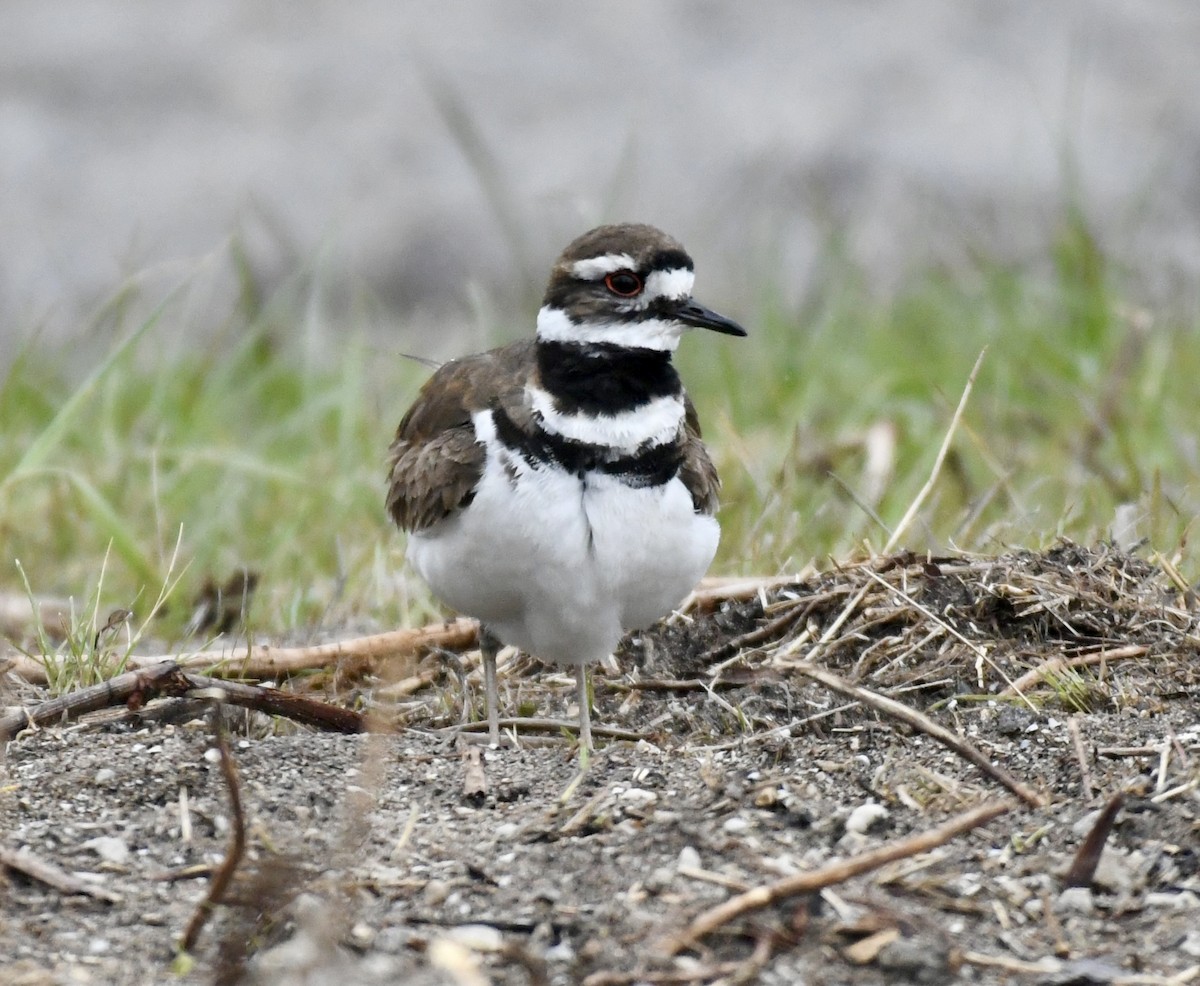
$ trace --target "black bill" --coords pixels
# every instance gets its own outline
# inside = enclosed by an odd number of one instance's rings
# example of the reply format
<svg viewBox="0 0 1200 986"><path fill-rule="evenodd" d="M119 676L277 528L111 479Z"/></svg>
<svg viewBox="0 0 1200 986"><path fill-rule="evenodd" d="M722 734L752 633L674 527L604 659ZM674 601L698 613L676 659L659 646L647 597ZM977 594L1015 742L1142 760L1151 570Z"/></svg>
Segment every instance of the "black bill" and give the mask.
<svg viewBox="0 0 1200 986"><path fill-rule="evenodd" d="M708 329L725 334L742 337L747 336L747 332L737 323L693 301L690 301L678 308L674 316L681 322L692 327Z"/></svg>

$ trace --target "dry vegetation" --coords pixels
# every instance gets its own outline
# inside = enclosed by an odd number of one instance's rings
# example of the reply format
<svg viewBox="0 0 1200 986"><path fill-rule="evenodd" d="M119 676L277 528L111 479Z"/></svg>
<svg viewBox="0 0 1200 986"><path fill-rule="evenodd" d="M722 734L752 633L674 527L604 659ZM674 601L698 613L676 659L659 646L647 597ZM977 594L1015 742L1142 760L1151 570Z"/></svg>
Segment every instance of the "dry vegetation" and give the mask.
<svg viewBox="0 0 1200 986"><path fill-rule="evenodd" d="M615 668L596 669L596 719L615 735L581 776L562 731L569 681L514 654L501 661L504 703L525 715L510 722L507 748L482 755L460 727L478 714L478 652L456 626L438 649L360 645L314 651L311 670L284 688L367 710L368 737L299 731L258 711L223 717L239 740L228 755L206 756L213 681L185 682L173 696L155 698L151 684L118 695L118 708L26 733L9 747L10 791L0 815L10 851L1 941L29 982L61 982L71 969L114 983L162 982L172 948L190 922L197 939L187 981L292 983L306 973L346 982L540 983L1001 981L1016 976L1051 982L1181 984L1200 977L1200 657L1200 632L1193 593L1171 569L1105 545L1089 549L1065 541L1048 550L990 557L887 555L800 579L715 585L697 595L688 612L627 641ZM82 879L83 901L10 856L18 846ZM160 882L192 863L212 883ZM229 659L211 672L245 677L246 664ZM105 857L105 838L132 851ZM165 790L131 780L147 771Z"/></svg>

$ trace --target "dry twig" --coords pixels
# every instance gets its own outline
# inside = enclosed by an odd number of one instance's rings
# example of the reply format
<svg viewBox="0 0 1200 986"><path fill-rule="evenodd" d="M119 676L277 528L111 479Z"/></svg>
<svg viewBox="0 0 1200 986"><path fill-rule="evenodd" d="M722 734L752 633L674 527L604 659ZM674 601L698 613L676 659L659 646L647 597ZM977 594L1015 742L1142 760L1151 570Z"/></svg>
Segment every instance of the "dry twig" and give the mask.
<svg viewBox="0 0 1200 986"><path fill-rule="evenodd" d="M1068 721L1068 730L1076 757L1080 768L1082 793L1085 800L1089 800L1093 797L1094 791L1091 774L1083 741L1080 725L1080 716L1072 715Z"/></svg>
<svg viewBox="0 0 1200 986"><path fill-rule="evenodd" d="M367 717L355 710L298 695L288 691L229 681L184 672L183 677L192 689L218 689L222 694L222 702L285 718L323 730L344 733L359 733L367 730Z"/></svg>
<svg viewBox="0 0 1200 986"><path fill-rule="evenodd" d="M104 887L88 881L36 856L27 850L12 850L0 846L0 865L21 873L30 878L67 894L82 894L111 903L120 903L122 899L120 895Z"/></svg>
<svg viewBox="0 0 1200 986"><path fill-rule="evenodd" d="M630 986L637 983L662 984L666 986L710 981L734 982L745 981L731 978L743 969L743 962L724 962L710 965L701 965L685 969L657 970L638 969L627 971L617 971L605 970L593 973L584 978L581 986Z"/></svg>
<svg viewBox="0 0 1200 986"><path fill-rule="evenodd" d="M1124 794L1118 793L1109 800L1081 845L1063 879L1064 887L1091 887L1107 840L1115 823L1118 814L1124 802Z"/></svg>
<svg viewBox="0 0 1200 986"><path fill-rule="evenodd" d="M378 672L387 661L410 657L432 648L460 649L473 646L477 639L477 622L471 619L461 618L416 629L404 629L320 645L292 648L257 645L164 656L131 656L128 664L141 668L172 660L183 669L202 669L213 676L255 679L272 678L336 665L352 673ZM60 660L54 655L33 656L18 655L6 659L0 671L10 671L35 684L47 683L46 666Z"/></svg>
<svg viewBox="0 0 1200 986"><path fill-rule="evenodd" d="M191 952L217 904L221 902L243 857L245 849L245 821L241 799L240 784L235 764L217 712L218 706L214 705L212 720L216 747L220 755L220 764L229 795L231 818L231 841L224 860L213 876L205 899L198 905L180 942L179 951L185 953Z"/></svg>
<svg viewBox="0 0 1200 986"><path fill-rule="evenodd" d="M1005 787L1032 807L1042 807L1046 802L1044 798L1013 775L1010 771L992 762L973 745L918 711L895 700L855 685L825 669L805 661L794 663L791 667L833 691L852 698L884 714L901 721L936 740L975 766L986 775Z"/></svg>
<svg viewBox="0 0 1200 986"><path fill-rule="evenodd" d="M992 955L967 950L959 955L962 962L981 968L994 968L1009 972L1043 977L1058 976L1069 971L1072 963L1053 957L1045 957L1032 962L1004 955ZM1173 975L1133 974L1115 977L1106 981L1112 986L1183 986L1200 977L1200 963L1189 967Z"/></svg>
<svg viewBox="0 0 1200 986"><path fill-rule="evenodd" d="M878 868L890 862L931 850L1012 810L1013 802L997 801L987 803L955 816L937 827L843 860L837 860L817 870L793 875L767 885L759 886L736 896L702 913L683 931L665 943L663 949L667 955L674 955L734 920L783 900L812 893Z"/></svg>
<svg viewBox="0 0 1200 986"><path fill-rule="evenodd" d="M190 687L177 664L168 660L139 670L126 672L87 688L48 700L29 709L19 709L0 718L0 743L31 726L41 726L77 718L82 715L115 705L126 704L139 707L159 693L180 695Z"/></svg>
<svg viewBox="0 0 1200 986"><path fill-rule="evenodd" d="M739 653L745 648L775 639L809 611L817 604L817 599L794 599L769 621L754 630L733 638L711 648L700 657L701 663L708 664Z"/></svg>
<svg viewBox="0 0 1200 986"><path fill-rule="evenodd" d="M729 577L706 577L678 608L681 613L690 613L694 611L707 612L728 601L742 601L751 599L766 591L791 584L814 574L811 568L790 576Z"/></svg>
<svg viewBox="0 0 1200 986"><path fill-rule="evenodd" d="M108 707L124 704L133 709L139 709L156 696L164 694L185 699L191 691L219 688L224 702L287 718L321 729L349 733L363 732L366 728L366 718L359 712L284 691L186 673L173 661L166 661L142 670L126 672L111 679L67 695L54 698L28 709L20 709L0 719L0 742L31 726L42 726L76 719L83 715Z"/></svg>
<svg viewBox="0 0 1200 986"><path fill-rule="evenodd" d="M972 369L933 465L929 477L890 536L883 549L884 554L890 553L895 547L906 532L913 519L935 485L955 434L964 412L970 395L987 350L986 346L980 353Z"/></svg>
<svg viewBox="0 0 1200 986"><path fill-rule="evenodd" d="M1046 678L1080 667L1090 666L1144 656L1149 653L1149 647L1145 645L1131 645L1084 654L1069 658L1058 656L1045 661L1022 676L1000 694L999 698L1009 698L1014 697L1034 687Z"/></svg>

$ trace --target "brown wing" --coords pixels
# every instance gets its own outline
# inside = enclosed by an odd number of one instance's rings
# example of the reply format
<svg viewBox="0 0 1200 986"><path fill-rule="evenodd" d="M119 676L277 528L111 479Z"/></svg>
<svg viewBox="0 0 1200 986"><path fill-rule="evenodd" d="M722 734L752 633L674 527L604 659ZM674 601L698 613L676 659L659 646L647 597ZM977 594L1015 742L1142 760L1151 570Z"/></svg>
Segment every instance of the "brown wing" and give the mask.
<svg viewBox="0 0 1200 986"><path fill-rule="evenodd" d="M692 497L696 512L712 516L717 511L720 482L717 471L709 456L702 440L698 416L690 398L685 395L685 418L683 459L679 475Z"/></svg>
<svg viewBox="0 0 1200 986"><path fill-rule="evenodd" d="M532 359L532 341L526 341L445 364L426 382L414 403L401 422L389 450L389 485L386 507L395 524L408 531L422 531L469 504L484 468L485 448L475 438L470 415L498 403L507 404L519 400Z"/></svg>

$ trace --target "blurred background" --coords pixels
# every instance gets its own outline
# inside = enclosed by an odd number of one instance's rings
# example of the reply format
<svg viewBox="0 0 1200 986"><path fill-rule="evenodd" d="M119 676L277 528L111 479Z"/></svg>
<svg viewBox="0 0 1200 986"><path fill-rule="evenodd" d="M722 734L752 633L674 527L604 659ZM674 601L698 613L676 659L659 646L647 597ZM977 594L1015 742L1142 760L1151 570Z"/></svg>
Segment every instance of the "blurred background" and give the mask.
<svg viewBox="0 0 1200 986"><path fill-rule="evenodd" d="M650 221L681 239L697 261L697 297L750 328L748 340L687 339L678 358L725 480L718 573L793 572L881 549L927 480L977 357L988 350L938 480L900 543L912 549L985 551L1114 537L1193 578L1200 574L1187 545L1200 505L1200 346L1200 10L1194 0L956 0L548 3L362 3L7 0L0 35L0 592L78 599L82 642L95 641L111 605L171 617L172 633L238 626L248 607L212 625L194 621L212 587L258 586L257 626L269 629L423 621L436 612L402 565L402 542L382 513L384 458L393 429L429 371L428 362L528 335L550 261L577 234L602 220Z"/></svg>
<svg viewBox="0 0 1200 986"><path fill-rule="evenodd" d="M610 2L590 6L521 0L428 6L368 0L351 6L314 2L8 0L0 39L0 324L6 342L37 333L56 340L87 333L98 309L132 277L148 306L187 276L196 308L186 323L219 322L246 275L267 293L301 267L315 269L331 312L366 289L384 313L427 327L459 325L480 293L512 315L540 290L546 265L574 235L601 220L632 218L664 226L695 253L704 297L742 311L759 303L767 283L785 304L802 300L832 243L886 293L915 268L961 265L983 250L995 259L1034 263L1068 204L1084 203L1106 250L1136 273L1136 291L1154 299L1194 298L1200 257L1200 16L1194 0L1063 0L1058 3L902 0L826 3Z"/></svg>

